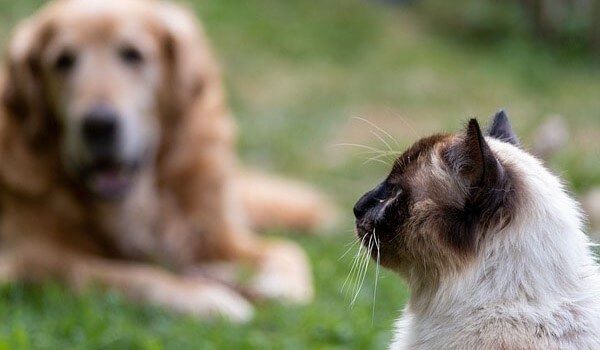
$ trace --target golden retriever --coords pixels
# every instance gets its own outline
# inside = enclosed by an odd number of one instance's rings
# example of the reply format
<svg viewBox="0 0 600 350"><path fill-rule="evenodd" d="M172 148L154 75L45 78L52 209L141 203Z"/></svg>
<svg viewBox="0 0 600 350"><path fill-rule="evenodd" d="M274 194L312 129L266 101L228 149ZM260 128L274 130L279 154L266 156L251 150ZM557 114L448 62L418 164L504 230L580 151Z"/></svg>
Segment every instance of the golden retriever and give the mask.
<svg viewBox="0 0 600 350"><path fill-rule="evenodd" d="M281 240L267 240L253 233L253 228L277 225L309 230L326 222L331 208L317 193L289 181L269 179L238 170L234 150L234 125L228 111L218 67L198 22L185 10L174 4L144 0L59 0L49 4L18 26L10 42L0 81L0 281L39 281L53 278L77 290L93 283L119 292L129 298L204 317L218 315L241 322L252 317L253 307L246 295L302 302L310 300L313 294L310 270L304 252L295 244ZM237 280L222 268L223 262L249 265L254 271L253 279L242 289Z"/></svg>

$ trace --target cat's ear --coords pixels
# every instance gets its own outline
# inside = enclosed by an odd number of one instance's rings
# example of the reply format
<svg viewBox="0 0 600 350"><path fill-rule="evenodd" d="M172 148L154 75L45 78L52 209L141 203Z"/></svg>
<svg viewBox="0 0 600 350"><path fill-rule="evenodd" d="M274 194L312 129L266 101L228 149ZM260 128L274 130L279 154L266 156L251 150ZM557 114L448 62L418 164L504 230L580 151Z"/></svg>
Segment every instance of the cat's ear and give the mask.
<svg viewBox="0 0 600 350"><path fill-rule="evenodd" d="M475 119L471 119L468 123L466 130L461 134L457 135L449 147L445 150L443 155L446 163L450 169L449 174L462 186L460 195L464 201L457 201L457 211L452 211L452 215L448 217L448 239L453 246L462 251L473 251L476 244L486 225L506 218L504 212L496 215L501 208L511 207L512 184L509 171L499 162L482 133L479 124Z"/></svg>
<svg viewBox="0 0 600 350"><path fill-rule="evenodd" d="M446 153L446 159L449 164L458 174L465 184L466 188L473 189L493 188L500 180L504 175L504 170L496 158L485 139L482 133L479 125L476 119L471 119L467 125L467 129L463 137L455 144L450 147Z"/></svg>
<svg viewBox="0 0 600 350"><path fill-rule="evenodd" d="M518 147L520 146L520 142L509 121L507 113L503 110L499 110L494 116L490 127L487 132L487 135L511 144Z"/></svg>

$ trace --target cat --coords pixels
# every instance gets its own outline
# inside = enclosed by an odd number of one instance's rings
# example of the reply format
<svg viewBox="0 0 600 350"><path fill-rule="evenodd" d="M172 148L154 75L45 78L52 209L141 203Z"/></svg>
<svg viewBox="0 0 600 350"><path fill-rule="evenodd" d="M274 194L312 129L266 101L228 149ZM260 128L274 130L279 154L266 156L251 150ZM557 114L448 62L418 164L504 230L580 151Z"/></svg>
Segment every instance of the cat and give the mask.
<svg viewBox="0 0 600 350"><path fill-rule="evenodd" d="M504 111L498 111L485 137L476 119L471 119L464 132L423 138L398 157L386 179L374 189L362 196L354 208L357 236L364 242L373 239L377 242L369 254L383 266L396 272L407 281L412 297L397 323L390 349L507 349L600 349L600 274L587 237L582 231L582 217L578 205L566 192L560 180L549 172L538 160L523 149Z"/></svg>

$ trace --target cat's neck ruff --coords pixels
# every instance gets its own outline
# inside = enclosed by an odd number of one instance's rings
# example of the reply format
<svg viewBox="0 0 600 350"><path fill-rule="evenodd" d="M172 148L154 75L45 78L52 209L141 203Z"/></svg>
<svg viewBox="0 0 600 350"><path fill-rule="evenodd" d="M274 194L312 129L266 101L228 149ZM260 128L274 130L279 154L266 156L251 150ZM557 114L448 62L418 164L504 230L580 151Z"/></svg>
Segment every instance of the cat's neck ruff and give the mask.
<svg viewBox="0 0 600 350"><path fill-rule="evenodd" d="M501 163L511 168L520 181L518 207L514 216L507 226L496 232L490 232L481 243L478 255L463 269L430 281L408 278L412 289L412 297L403 317L398 321L396 340L392 345L392 349L402 349L408 344L413 344L415 349L443 349L460 348L470 349L467 342L476 340L470 334L481 332L500 338L508 336L521 337L532 345L524 349L535 349L539 346L553 346L553 339L570 348L600 348L600 341L597 333L600 329L600 275L590 249L590 242L582 230L581 214L578 205L565 191L559 179L546 170L539 160L518 148L491 138L485 138ZM519 333L520 329L530 329L538 327L539 334ZM580 343L572 342L569 338L580 339ZM488 343L480 339L482 348ZM437 344L436 339L447 342ZM512 323L516 329L508 329ZM537 340L527 340L539 336ZM508 344L521 343L517 341Z"/></svg>

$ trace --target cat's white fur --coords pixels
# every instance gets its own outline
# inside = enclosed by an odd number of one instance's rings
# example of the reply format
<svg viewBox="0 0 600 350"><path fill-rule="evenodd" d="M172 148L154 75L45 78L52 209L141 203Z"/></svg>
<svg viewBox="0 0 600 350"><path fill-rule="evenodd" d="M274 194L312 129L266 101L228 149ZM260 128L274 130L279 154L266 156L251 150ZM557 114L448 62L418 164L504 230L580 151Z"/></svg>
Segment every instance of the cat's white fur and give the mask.
<svg viewBox="0 0 600 350"><path fill-rule="evenodd" d="M600 274L587 237L582 231L581 214L578 205L565 191L559 179L548 171L536 158L514 146L488 137L486 141L502 163L510 165L522 182L519 205L516 216L507 227L486 237L479 255L465 270L447 276L427 290L422 290L413 295L401 318L396 323L394 338L390 350L478 349L511 350L600 349Z"/></svg>

